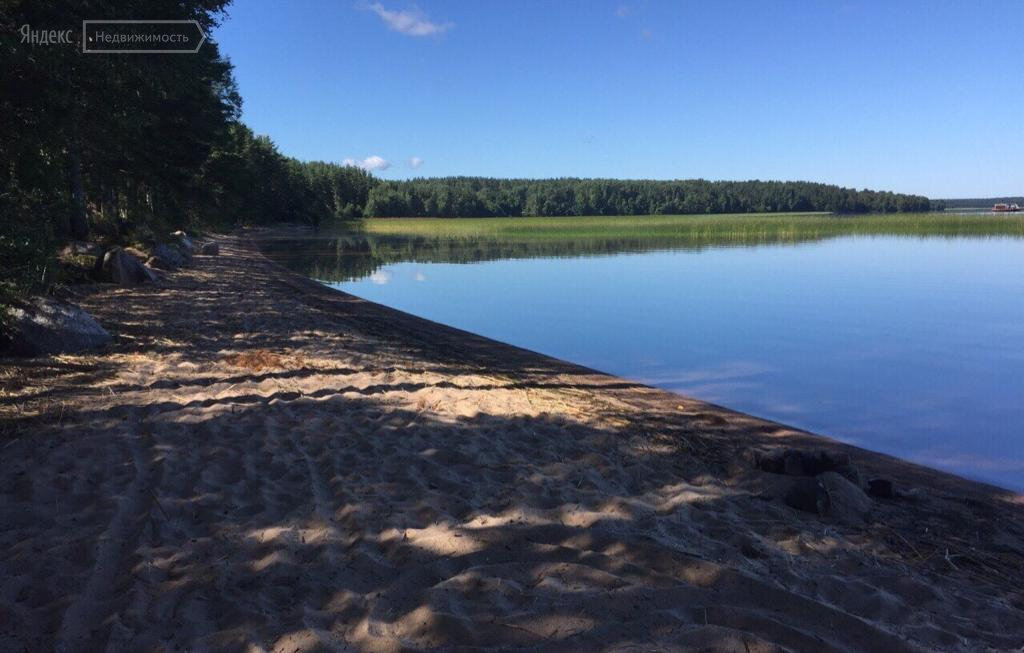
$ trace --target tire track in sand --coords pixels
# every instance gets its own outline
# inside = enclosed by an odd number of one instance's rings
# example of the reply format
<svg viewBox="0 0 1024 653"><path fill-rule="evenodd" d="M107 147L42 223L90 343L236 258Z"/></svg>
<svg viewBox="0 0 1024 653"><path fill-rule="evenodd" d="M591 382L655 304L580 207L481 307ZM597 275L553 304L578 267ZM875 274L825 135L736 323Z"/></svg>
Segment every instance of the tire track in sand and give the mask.
<svg viewBox="0 0 1024 653"><path fill-rule="evenodd" d="M99 539L95 562L82 591L75 597L65 612L56 640L55 649L58 653L70 653L91 648L93 633L103 620L103 608L111 598L111 590L122 567L125 555L133 549L145 518L150 512L155 495L154 488L162 472L159 462L151 459L151 437L140 430L123 436L129 444L135 475L123 493L110 523Z"/></svg>
<svg viewBox="0 0 1024 653"><path fill-rule="evenodd" d="M343 539L335 524L334 501L328 485L324 479L314 457L301 443L294 431L296 420L289 412L290 424L284 430L285 438L304 461L307 469L307 480L315 514L323 522L324 536L324 554L331 568L337 570L341 563L337 549ZM329 651L340 653L353 650L347 641L341 636L311 621L308 606L303 620L307 630L305 636ZM277 431L274 427L270 426L271 431Z"/></svg>

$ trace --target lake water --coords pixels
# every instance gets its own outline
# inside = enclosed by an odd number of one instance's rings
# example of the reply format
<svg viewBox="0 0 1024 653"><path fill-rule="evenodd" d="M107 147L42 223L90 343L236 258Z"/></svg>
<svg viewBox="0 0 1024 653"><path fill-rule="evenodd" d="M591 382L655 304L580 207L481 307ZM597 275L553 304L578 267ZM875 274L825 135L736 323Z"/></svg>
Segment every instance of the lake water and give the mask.
<svg viewBox="0 0 1024 653"><path fill-rule="evenodd" d="M604 243L595 255L571 246L566 257L557 246L544 248L419 241L373 243L367 248L334 245L302 269L315 278L345 278L331 285L355 295L437 321L574 362L1016 490L1024 490L1024 240L1006 237L970 238L858 236L799 243L667 249L648 243L621 253Z"/></svg>

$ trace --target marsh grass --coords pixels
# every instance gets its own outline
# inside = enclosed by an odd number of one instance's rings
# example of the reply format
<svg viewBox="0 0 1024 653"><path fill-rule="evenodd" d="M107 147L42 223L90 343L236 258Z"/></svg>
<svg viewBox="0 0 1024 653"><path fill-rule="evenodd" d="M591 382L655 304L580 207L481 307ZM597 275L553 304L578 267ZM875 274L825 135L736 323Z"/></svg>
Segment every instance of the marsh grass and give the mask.
<svg viewBox="0 0 1024 653"><path fill-rule="evenodd" d="M686 241L731 242L801 241L848 235L967 236L1024 236L1024 215L970 215L946 213L835 215L824 213L798 213L794 214L744 214L490 218L379 218L363 220L362 227L367 234L431 238L515 240L525 242L534 241L625 238L638 239L654 238Z"/></svg>
<svg viewBox="0 0 1024 653"><path fill-rule="evenodd" d="M376 218L348 224L341 229L323 231L313 238L268 240L260 245L269 256L300 273L325 281L340 282L364 278L386 264L408 261L427 263L467 263L506 259L602 256L663 250L699 250L711 247L757 246L773 244L792 245L846 236L884 237L893 236L955 238L1024 237L1024 216L970 215L949 213L838 215L823 213L801 213L793 214L741 214L500 218Z"/></svg>

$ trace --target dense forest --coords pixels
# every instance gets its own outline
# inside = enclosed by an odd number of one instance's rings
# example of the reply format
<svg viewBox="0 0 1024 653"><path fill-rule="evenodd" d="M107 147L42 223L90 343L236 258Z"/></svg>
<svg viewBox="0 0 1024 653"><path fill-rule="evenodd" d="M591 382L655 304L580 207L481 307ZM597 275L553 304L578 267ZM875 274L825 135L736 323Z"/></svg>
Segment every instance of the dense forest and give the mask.
<svg viewBox="0 0 1024 653"><path fill-rule="evenodd" d="M129 18L197 20L207 34L224 16L224 0L135 0L123 4L91 0L26 0L0 3L0 89L0 269L0 298L49 286L55 279L55 254L60 244L74 238L138 243L157 239L176 229L225 228L237 223L296 221L312 224L359 215L376 180L362 169L320 162L302 162L283 156L268 138L256 135L239 121L241 102L229 63L209 39L196 54L83 55L78 41L83 19ZM34 30L59 30L74 36L68 41L22 42L23 25Z"/></svg>
<svg viewBox="0 0 1024 653"><path fill-rule="evenodd" d="M116 5L102 0L17 0L0 4L0 89L0 270L0 301L18 294L42 290L60 281L55 254L63 243L88 239L110 243L153 243L174 230L226 229L238 224L297 222L314 225L361 216L528 216L747 212L758 211L916 211L930 208L924 197L856 190L803 182L623 181L595 179L508 180L460 177L384 183L361 169L324 162L303 162L283 155L269 138L256 135L240 121L241 101L229 63L210 39L194 55L83 55L77 40L82 19L129 18L196 20L207 34L225 17L226 0L134 0ZM64 31L75 36L67 41L25 43L21 33L25 28Z"/></svg>
<svg viewBox="0 0 1024 653"><path fill-rule="evenodd" d="M627 215L818 211L844 213L926 211L931 208L929 199L921 196L842 188L837 186L809 182L680 180L670 181L561 178L540 180L467 177L427 178L381 183L371 190L365 212L367 216L407 217L437 216L444 217Z"/></svg>

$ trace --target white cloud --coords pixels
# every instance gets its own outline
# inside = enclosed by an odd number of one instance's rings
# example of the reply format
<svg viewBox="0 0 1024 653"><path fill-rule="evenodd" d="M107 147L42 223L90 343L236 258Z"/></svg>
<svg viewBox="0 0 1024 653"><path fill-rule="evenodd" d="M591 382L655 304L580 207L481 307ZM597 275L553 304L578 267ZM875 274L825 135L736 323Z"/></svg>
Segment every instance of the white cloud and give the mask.
<svg viewBox="0 0 1024 653"><path fill-rule="evenodd" d="M628 5L620 5L616 10L616 15L621 18L624 18L628 16L632 13L632 7Z"/></svg>
<svg viewBox="0 0 1024 653"><path fill-rule="evenodd" d="M375 170L387 170L392 165L389 161L377 155L372 155L364 159L358 160L347 158L342 161L342 166L356 166L368 171Z"/></svg>
<svg viewBox="0 0 1024 653"><path fill-rule="evenodd" d="M378 270L369 276L369 280L376 285L387 285L392 279L392 273L387 270Z"/></svg>
<svg viewBox="0 0 1024 653"><path fill-rule="evenodd" d="M408 164L410 168L415 169L419 168L423 163L423 159L419 157L413 156L408 160Z"/></svg>
<svg viewBox="0 0 1024 653"><path fill-rule="evenodd" d="M426 281L427 278L426 275L421 272L416 272L414 276L414 280L418 282L421 282Z"/></svg>
<svg viewBox="0 0 1024 653"><path fill-rule="evenodd" d="M438 23L430 21L424 13L415 6L406 10L388 10L378 1L365 7L378 15L387 25L390 29L409 36L427 36L438 35L454 27L454 23L450 22Z"/></svg>

